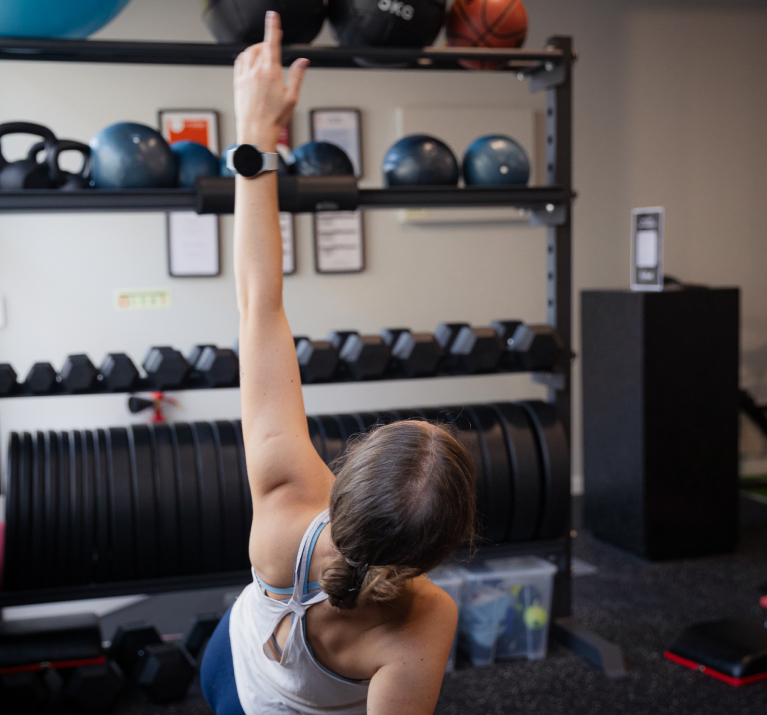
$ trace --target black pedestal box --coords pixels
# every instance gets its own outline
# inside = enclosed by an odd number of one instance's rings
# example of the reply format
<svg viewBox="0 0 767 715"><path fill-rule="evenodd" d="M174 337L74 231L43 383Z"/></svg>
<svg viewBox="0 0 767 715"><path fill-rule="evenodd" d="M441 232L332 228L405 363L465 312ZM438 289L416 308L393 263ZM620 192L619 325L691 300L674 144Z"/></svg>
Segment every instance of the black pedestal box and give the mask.
<svg viewBox="0 0 767 715"><path fill-rule="evenodd" d="M623 291L585 291L582 295L582 339L585 524L598 538L650 559L670 559L730 551L736 546L738 527L738 387L739 365L739 291L735 289L694 289L647 293Z"/></svg>

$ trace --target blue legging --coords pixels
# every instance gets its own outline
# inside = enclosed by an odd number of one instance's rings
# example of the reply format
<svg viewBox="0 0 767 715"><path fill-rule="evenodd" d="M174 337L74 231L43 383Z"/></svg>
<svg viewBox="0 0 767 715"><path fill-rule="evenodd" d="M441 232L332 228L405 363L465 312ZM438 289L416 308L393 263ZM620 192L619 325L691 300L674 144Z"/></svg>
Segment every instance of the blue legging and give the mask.
<svg viewBox="0 0 767 715"><path fill-rule="evenodd" d="M217 715L245 715L239 700L235 680L229 630L231 607L222 618L210 639L206 649L200 669L200 679L203 692L208 703Z"/></svg>

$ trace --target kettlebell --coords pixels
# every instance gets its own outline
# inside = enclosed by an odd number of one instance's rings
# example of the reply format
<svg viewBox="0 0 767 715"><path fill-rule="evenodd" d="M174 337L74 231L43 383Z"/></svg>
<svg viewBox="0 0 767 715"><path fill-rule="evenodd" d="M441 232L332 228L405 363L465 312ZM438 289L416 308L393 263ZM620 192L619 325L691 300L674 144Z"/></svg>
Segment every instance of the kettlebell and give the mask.
<svg viewBox="0 0 767 715"><path fill-rule="evenodd" d="M36 162L36 155L12 162L7 162L0 149L0 190L39 189L51 188L52 184L47 164ZM0 125L0 139L6 135L19 133L35 135L43 138L46 151L48 154L55 143L56 138L52 131L44 126L27 122L10 122Z"/></svg>
<svg viewBox="0 0 767 715"><path fill-rule="evenodd" d="M73 191L90 188L91 151L88 145L72 140L58 140L51 149L47 151L45 160L47 164L50 178L54 186L61 191ZM83 163L79 173L72 173L61 169L59 165L59 155L66 151L77 151L83 155Z"/></svg>

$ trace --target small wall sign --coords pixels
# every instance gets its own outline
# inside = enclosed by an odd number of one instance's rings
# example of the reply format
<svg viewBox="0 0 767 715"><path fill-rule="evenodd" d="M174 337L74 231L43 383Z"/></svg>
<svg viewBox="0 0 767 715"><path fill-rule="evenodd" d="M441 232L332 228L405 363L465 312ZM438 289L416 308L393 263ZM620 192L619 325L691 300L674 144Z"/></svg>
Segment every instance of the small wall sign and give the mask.
<svg viewBox="0 0 767 715"><path fill-rule="evenodd" d="M637 291L662 291L664 283L663 270L664 207L651 207L649 208L639 208L632 210L631 245L631 289Z"/></svg>

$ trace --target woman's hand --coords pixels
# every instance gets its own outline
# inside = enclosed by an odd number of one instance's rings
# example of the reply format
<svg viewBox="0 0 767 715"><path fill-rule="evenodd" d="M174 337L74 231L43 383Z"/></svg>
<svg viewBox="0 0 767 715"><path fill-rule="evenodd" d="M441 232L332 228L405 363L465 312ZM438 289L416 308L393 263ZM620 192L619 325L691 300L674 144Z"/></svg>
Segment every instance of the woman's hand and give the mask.
<svg viewBox="0 0 767 715"><path fill-rule="evenodd" d="M235 63L234 81L237 142L255 144L263 151L273 152L281 129L289 121L298 98L302 80L309 63L308 59L297 59L290 68L286 85L283 81L281 57L281 46L282 34L279 15L271 11L266 13L264 42L252 46L240 54Z"/></svg>

